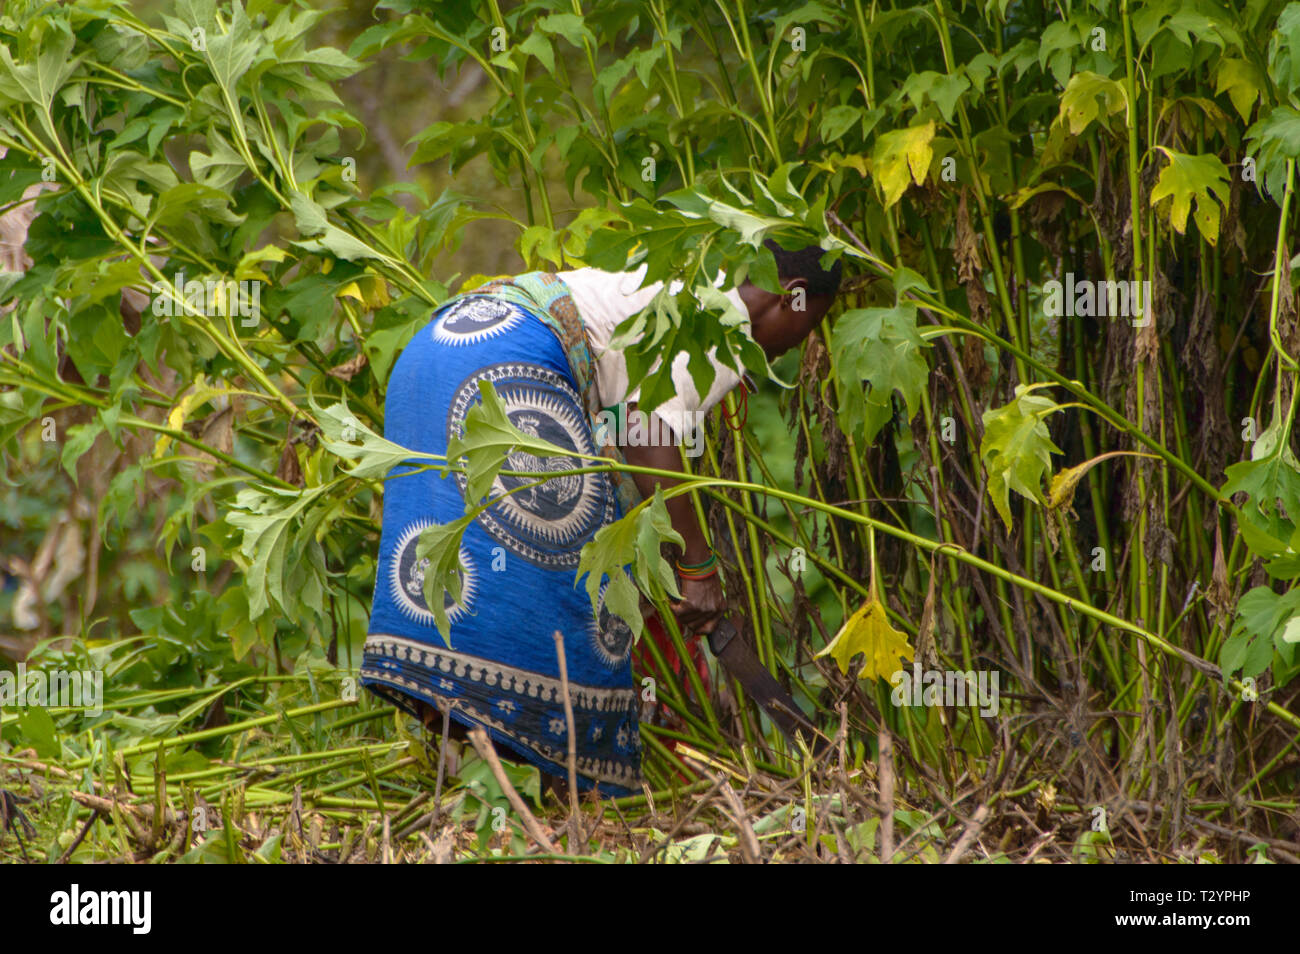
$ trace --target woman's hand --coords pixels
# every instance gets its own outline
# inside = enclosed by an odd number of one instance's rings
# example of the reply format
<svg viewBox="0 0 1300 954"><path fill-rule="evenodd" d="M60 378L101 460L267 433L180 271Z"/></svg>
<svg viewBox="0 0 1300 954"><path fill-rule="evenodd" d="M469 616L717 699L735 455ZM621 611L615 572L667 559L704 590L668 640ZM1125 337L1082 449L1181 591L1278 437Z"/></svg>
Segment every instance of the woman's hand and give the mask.
<svg viewBox="0 0 1300 954"><path fill-rule="evenodd" d="M681 601L673 604L673 611L684 633L710 633L727 610L718 574L702 579L685 579L680 581Z"/></svg>

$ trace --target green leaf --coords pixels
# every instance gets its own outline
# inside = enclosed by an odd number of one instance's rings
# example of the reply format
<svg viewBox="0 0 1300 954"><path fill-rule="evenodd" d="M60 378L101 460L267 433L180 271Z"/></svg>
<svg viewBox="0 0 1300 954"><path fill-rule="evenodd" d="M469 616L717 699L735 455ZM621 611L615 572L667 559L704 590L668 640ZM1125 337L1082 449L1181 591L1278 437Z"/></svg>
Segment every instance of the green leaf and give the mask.
<svg viewBox="0 0 1300 954"><path fill-rule="evenodd" d="M160 194L156 202L152 218L156 225L171 226L178 225L199 212L205 213L210 220L226 225L238 225L245 220L245 216L236 215L230 208L231 197L229 193L198 182L176 184Z"/></svg>
<svg viewBox="0 0 1300 954"><path fill-rule="evenodd" d="M660 848L663 864L674 864L727 863L728 859L724 849L734 845L734 836L725 837L711 832L690 836L665 844Z"/></svg>
<svg viewBox="0 0 1300 954"><path fill-rule="evenodd" d="M650 600L657 600L660 590L675 599L680 598L673 569L661 556L663 543L684 544L681 536L674 530L660 489L657 485L654 497L638 506L622 518L599 529L594 538L583 547L576 576L579 581L585 577L585 587L597 616L601 607L600 590L602 583L608 578L603 604L606 608L626 621L637 638L642 631L643 623L636 591L638 585ZM633 585L627 574L628 566L637 585Z"/></svg>
<svg viewBox="0 0 1300 954"><path fill-rule="evenodd" d="M309 394L309 403L322 430L322 443L327 451L345 460L358 462L346 472L358 479L384 478L394 467L404 463L423 463L444 464L444 458L411 450L386 439L358 421L344 402L321 408Z"/></svg>
<svg viewBox="0 0 1300 954"><path fill-rule="evenodd" d="M947 123L952 122L957 104L963 93L971 87L970 79L960 73L948 75L929 70L909 75L902 88L902 93L908 97L914 108L920 109L926 100L935 104L939 109Z"/></svg>
<svg viewBox="0 0 1300 954"><path fill-rule="evenodd" d="M704 217L735 232L744 243L758 249L774 231L788 229L790 224L786 219L776 216L764 215L708 195L697 189L689 189L668 194L663 198L689 217Z"/></svg>
<svg viewBox="0 0 1300 954"><path fill-rule="evenodd" d="M622 59L603 67L593 87L599 104L606 104L614 94L619 84L632 69L640 54L633 53ZM662 49L658 52L662 56Z"/></svg>
<svg viewBox="0 0 1300 954"><path fill-rule="evenodd" d="M1247 60L1226 58L1221 60L1216 75L1215 95L1219 95L1226 91L1234 107L1244 121L1248 119L1254 104L1259 98L1266 85L1265 79L1257 67Z"/></svg>
<svg viewBox="0 0 1300 954"><path fill-rule="evenodd" d="M431 161L450 153L459 146L487 132L488 126L477 123L455 123L444 121L439 121L432 124L411 138L408 142L418 144L408 163L408 167Z"/></svg>
<svg viewBox="0 0 1300 954"><path fill-rule="evenodd" d="M390 369L398 354L415 334L419 328L411 323L369 332L366 338L364 348L373 375L376 381L385 383Z"/></svg>
<svg viewBox="0 0 1300 954"><path fill-rule="evenodd" d="M927 346L916 329L916 306L904 302L893 308L854 309L840 315L831 328L831 349L836 356L840 400L839 422L846 433L859 434L870 444L893 416L892 394L896 392L903 396L909 421L919 409L929 370L924 351ZM862 382L869 382L870 388L864 392Z"/></svg>
<svg viewBox="0 0 1300 954"><path fill-rule="evenodd" d="M77 481L76 462L92 447L97 437L104 429L102 422L97 421L87 424L75 425L69 428L60 459L61 465L76 484Z"/></svg>
<svg viewBox="0 0 1300 954"><path fill-rule="evenodd" d="M966 63L963 68L973 87L983 96L985 89L985 85L990 74L998 73L997 58L987 52L982 52Z"/></svg>
<svg viewBox="0 0 1300 954"><path fill-rule="evenodd" d="M988 474L988 493L1010 533L1012 526L1008 492L1013 489L1025 497L1043 503L1042 484L1044 476L1052 470L1051 453L1064 453L1051 440L1044 418L1061 407L1048 398L1032 394L1033 386L1017 385L1015 398L1002 408L986 410L983 415L984 433L980 453Z"/></svg>
<svg viewBox="0 0 1300 954"><path fill-rule="evenodd" d="M275 64L271 71L279 75L281 71L286 72L290 69L298 71L305 66L310 68L312 76L318 80L332 82L350 77L363 68L363 64L339 50L329 46L316 47L309 50L302 44L295 44L291 52L277 51L277 55L269 61Z"/></svg>
<svg viewBox="0 0 1300 954"><path fill-rule="evenodd" d="M1155 206L1164 199L1169 198L1168 214L1171 226L1181 235L1185 232L1188 214L1192 201L1196 203L1195 220L1202 237L1212 246L1217 244L1220 220L1219 202L1226 210L1229 201L1228 170L1219 158L1211 154L1192 156L1176 152L1164 146L1157 146L1170 161L1162 171L1150 195L1150 203Z"/></svg>
<svg viewBox="0 0 1300 954"><path fill-rule="evenodd" d="M1240 671L1243 678L1257 677L1267 668L1272 660L1276 643L1294 631L1293 625L1300 616L1300 589L1293 589L1280 596L1265 585L1253 589L1241 597L1236 608L1237 618L1231 635L1220 651L1219 661L1225 677Z"/></svg>
<svg viewBox="0 0 1300 954"><path fill-rule="evenodd" d="M294 191L290 196L290 206L293 213L298 230L303 237L311 237L319 235L324 232L329 224L326 211L321 205L305 194L299 191Z"/></svg>
<svg viewBox="0 0 1300 954"><path fill-rule="evenodd" d="M389 256L375 250L349 233L329 222L326 211L318 202L301 192L293 192L290 197L290 205L298 228L304 239L293 244L309 252L328 252L338 258L350 261L371 260L397 265L396 261Z"/></svg>
<svg viewBox="0 0 1300 954"><path fill-rule="evenodd" d="M552 263L558 268L561 263L560 232L541 224L530 226L524 230L519 241L520 257L527 263L534 262L534 253L542 260Z"/></svg>
<svg viewBox="0 0 1300 954"><path fill-rule="evenodd" d="M585 37L594 44L597 39L585 25L582 17L574 13L558 13L543 17L536 21L535 28L545 33L561 36L575 47L581 48Z"/></svg>
<svg viewBox="0 0 1300 954"><path fill-rule="evenodd" d="M555 70L555 60L554 53L551 43L542 32L534 32L518 47L521 51L537 58L552 76Z"/></svg>
<svg viewBox="0 0 1300 954"><path fill-rule="evenodd" d="M1300 518L1300 465L1288 447L1280 443L1283 424L1280 414L1252 445L1252 459L1231 465L1225 469L1226 480L1221 492L1228 497L1240 492L1247 494L1249 501L1242 507L1240 528L1247 544L1256 555L1274 557L1286 552L1285 544L1295 536Z"/></svg>
<svg viewBox="0 0 1300 954"><path fill-rule="evenodd" d="M216 190L229 193L231 187L247 169L246 163L240 155L220 133L213 129L206 134L210 153L193 150L189 156L189 165L192 174L197 181Z"/></svg>
<svg viewBox="0 0 1300 954"><path fill-rule="evenodd" d="M420 532L416 550L417 564L423 568L423 595L427 606L434 616L437 628L447 645L451 647L449 610L454 606L463 604L464 567L461 555L461 543L465 531L477 516L477 512L471 512L447 524L434 524Z"/></svg>
<svg viewBox="0 0 1300 954"><path fill-rule="evenodd" d="M554 471L560 464L567 468L583 466L583 461L574 458L574 452L520 431L509 419L503 402L489 381L479 380L481 400L466 413L461 433L452 435L447 444L447 461L458 462L463 456L467 465L466 501L475 507L492 489L504 494L505 488L498 483L498 475L509 454L520 449L542 458L546 469Z"/></svg>
<svg viewBox="0 0 1300 954"><path fill-rule="evenodd" d="M323 486L299 491L250 487L242 489L235 498L233 509L225 516L228 523L242 532L242 540L239 552L246 564L244 587L248 593L250 619L256 620L271 608L272 601L281 608L285 607L284 581L286 557L294 524L329 486Z"/></svg>
<svg viewBox="0 0 1300 954"><path fill-rule="evenodd" d="M31 104L40 107L41 113L49 115L55 96L78 66L85 53L71 57L75 39L66 26L56 22L42 40L44 48L34 63L19 64L14 61L8 43L0 44L0 97L10 102Z"/></svg>
<svg viewBox="0 0 1300 954"><path fill-rule="evenodd" d="M0 163L0 205L7 205L23 196L28 187L42 181L42 172L38 165L24 166L19 164L26 158L12 150Z"/></svg>
<svg viewBox="0 0 1300 954"><path fill-rule="evenodd" d="M256 59L260 41L253 33L251 24L240 3L234 3L229 28L225 33L207 32L205 56L214 78L228 94L232 102L238 104L238 95L235 89L236 85Z"/></svg>
<svg viewBox="0 0 1300 954"><path fill-rule="evenodd" d="M1218 16L1208 16L1200 10L1185 7L1176 11L1163 25L1162 29L1174 36L1180 43L1190 48L1198 41L1224 48L1226 41L1239 46L1241 42L1240 34L1226 19Z"/></svg>
<svg viewBox="0 0 1300 954"><path fill-rule="evenodd" d="M50 759L58 759L64 756L58 731L47 707L43 705L28 705L21 709L16 723L22 739L32 745L39 757ZM25 692L29 689L25 686L15 688Z"/></svg>
<svg viewBox="0 0 1300 954"><path fill-rule="evenodd" d="M1247 130L1246 137L1250 143L1248 154L1256 157L1268 192L1280 205L1285 187L1287 162L1300 154L1300 112L1290 106L1278 106L1262 116Z"/></svg>
<svg viewBox="0 0 1300 954"><path fill-rule="evenodd" d="M327 223L323 234L317 238L296 242L295 245L309 252L328 252L337 258L349 261L373 260L393 266L398 264L393 258L372 248L351 234L331 223Z"/></svg>
<svg viewBox="0 0 1300 954"><path fill-rule="evenodd" d="M1293 93L1300 87L1300 3L1290 2L1281 12L1277 19L1269 44L1269 71L1276 84L1283 90Z"/></svg>
<svg viewBox="0 0 1300 954"><path fill-rule="evenodd" d="M853 125L861 120L864 110L860 107L845 105L841 105L828 108L822 116L819 133L823 141L828 144L833 142L846 133Z"/></svg>
<svg viewBox="0 0 1300 954"><path fill-rule="evenodd" d="M266 245L244 254L240 259L234 270L234 277L238 280L256 280L267 281L266 276L258 266L265 262L283 263L288 256L284 250L274 245Z"/></svg>

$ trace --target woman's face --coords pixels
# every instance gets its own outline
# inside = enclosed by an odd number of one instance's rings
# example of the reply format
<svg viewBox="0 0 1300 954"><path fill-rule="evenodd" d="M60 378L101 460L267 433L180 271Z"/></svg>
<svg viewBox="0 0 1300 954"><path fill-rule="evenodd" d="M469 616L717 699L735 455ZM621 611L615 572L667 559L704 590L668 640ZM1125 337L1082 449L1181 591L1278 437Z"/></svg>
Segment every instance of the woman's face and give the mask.
<svg viewBox="0 0 1300 954"><path fill-rule="evenodd" d="M788 292L784 295L777 295L747 284L740 292L750 311L752 337L764 350L769 360L776 358L803 342L824 317L835 299L833 295L806 295L806 279L793 279L782 283Z"/></svg>

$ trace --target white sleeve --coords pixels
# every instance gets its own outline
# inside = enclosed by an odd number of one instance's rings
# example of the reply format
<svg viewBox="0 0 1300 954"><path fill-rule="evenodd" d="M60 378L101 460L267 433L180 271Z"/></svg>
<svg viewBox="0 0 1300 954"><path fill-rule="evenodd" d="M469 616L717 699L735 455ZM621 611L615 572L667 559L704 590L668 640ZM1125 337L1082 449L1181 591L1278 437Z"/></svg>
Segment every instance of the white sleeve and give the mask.
<svg viewBox="0 0 1300 954"><path fill-rule="evenodd" d="M610 346L616 327L622 320L647 306L662 286L659 282L641 289L637 287L646 273L644 265L634 273L607 273L588 268L562 274L586 323L592 347L594 371L601 404L608 408L623 401L633 403L639 400L640 388L630 391L626 361L621 351ZM707 394L702 397L697 390L688 368L689 356L685 351L674 355L672 373L674 395L657 408L657 414L681 437L701 426L705 415L742 379L743 369L729 366L718 358L715 349L710 349L709 358L715 372L715 378ZM746 305L735 288L723 293L742 314L747 314ZM674 282L669 289L672 294L680 290L680 282Z"/></svg>
<svg viewBox="0 0 1300 954"><path fill-rule="evenodd" d="M655 413L681 437L702 426L705 415L722 400L725 395L741 381L741 374L724 364L717 357L715 348L709 351L709 359L715 371L715 378L707 394L701 399L688 368L689 356L684 352L679 353L673 361L672 376L676 393L656 409ZM628 396L629 402L636 402L639 398L639 388Z"/></svg>

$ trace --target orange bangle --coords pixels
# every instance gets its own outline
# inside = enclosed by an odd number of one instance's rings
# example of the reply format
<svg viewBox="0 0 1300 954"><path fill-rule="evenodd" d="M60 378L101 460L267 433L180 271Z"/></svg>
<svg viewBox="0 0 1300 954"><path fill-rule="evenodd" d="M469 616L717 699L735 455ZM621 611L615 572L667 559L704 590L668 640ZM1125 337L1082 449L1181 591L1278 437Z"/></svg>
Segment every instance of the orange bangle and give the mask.
<svg viewBox="0 0 1300 954"><path fill-rule="evenodd" d="M700 580L709 578L717 575L718 568L716 563L707 570L702 572L698 571L683 571L680 567L676 570L680 579L687 580Z"/></svg>

